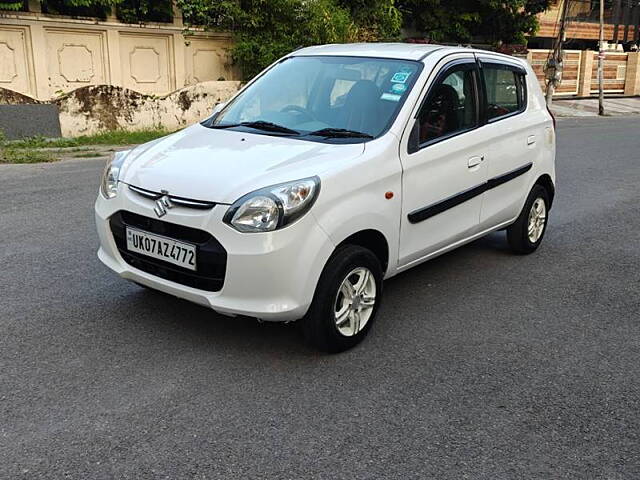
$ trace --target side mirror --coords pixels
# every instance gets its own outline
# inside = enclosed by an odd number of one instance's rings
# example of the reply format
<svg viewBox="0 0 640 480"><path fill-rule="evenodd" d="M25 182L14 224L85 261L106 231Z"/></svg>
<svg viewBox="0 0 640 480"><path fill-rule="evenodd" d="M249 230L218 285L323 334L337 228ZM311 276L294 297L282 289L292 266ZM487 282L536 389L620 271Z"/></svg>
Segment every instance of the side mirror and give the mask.
<svg viewBox="0 0 640 480"><path fill-rule="evenodd" d="M221 102L217 104L214 107L212 114L214 115L218 113L225 107L226 103L227 102Z"/></svg>

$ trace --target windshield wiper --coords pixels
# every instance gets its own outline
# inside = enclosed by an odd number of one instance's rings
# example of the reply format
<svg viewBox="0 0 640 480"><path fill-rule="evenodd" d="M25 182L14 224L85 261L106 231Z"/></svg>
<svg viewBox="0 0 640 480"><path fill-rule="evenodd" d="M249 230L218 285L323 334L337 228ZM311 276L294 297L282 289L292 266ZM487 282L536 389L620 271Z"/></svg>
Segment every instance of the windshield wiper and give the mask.
<svg viewBox="0 0 640 480"><path fill-rule="evenodd" d="M266 121L259 120L257 121L249 121L237 123L227 124L212 124L209 128L222 129L242 126L260 130L265 131L281 133L292 134L299 134L300 132L281 125Z"/></svg>
<svg viewBox="0 0 640 480"><path fill-rule="evenodd" d="M325 128L320 130L312 131L306 135L313 136L319 136L327 138L367 138L371 139L375 138L371 135L366 133L345 129L339 128Z"/></svg>

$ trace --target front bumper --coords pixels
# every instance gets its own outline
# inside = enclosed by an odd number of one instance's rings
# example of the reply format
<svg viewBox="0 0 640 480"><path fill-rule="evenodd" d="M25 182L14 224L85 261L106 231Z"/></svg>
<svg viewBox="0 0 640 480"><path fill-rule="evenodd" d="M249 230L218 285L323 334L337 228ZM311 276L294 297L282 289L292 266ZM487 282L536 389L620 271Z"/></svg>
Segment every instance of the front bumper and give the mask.
<svg viewBox="0 0 640 480"><path fill-rule="evenodd" d="M111 227L111 217L122 211L130 212L152 219L157 219L153 209L154 201L136 194L121 182L117 198L107 200L99 194L95 206L95 217L100 243L98 257L104 264L124 278L190 301L209 307L220 313L228 315L244 315L271 321L286 321L299 319L305 314L313 298L317 282L324 267L335 246L317 223L312 214L307 214L295 223L275 232L256 234L242 234L222 222L228 205L217 205L211 210L197 210L180 207L172 208L161 220L209 233L226 250L226 267L223 273L222 287L215 291L209 291L162 278L137 268L126 262L118 249Z"/></svg>

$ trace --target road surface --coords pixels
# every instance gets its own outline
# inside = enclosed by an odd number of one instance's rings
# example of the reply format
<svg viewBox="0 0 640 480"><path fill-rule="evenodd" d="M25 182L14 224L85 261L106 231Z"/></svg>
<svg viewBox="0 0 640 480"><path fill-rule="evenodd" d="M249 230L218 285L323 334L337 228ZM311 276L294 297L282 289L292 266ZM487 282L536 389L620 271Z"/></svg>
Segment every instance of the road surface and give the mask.
<svg viewBox="0 0 640 480"><path fill-rule="evenodd" d="M90 159L43 165L0 166L0 478L111 478L428 479L628 479L640 476L640 118L609 118L605 119L566 119L559 122L558 191L545 241L536 255L517 257L508 252L504 233L497 233L398 276L386 283L385 300L372 333L361 346L342 355L323 356L303 344L296 327L221 317L199 306L146 290L118 278L99 263L92 211L103 163Z"/></svg>

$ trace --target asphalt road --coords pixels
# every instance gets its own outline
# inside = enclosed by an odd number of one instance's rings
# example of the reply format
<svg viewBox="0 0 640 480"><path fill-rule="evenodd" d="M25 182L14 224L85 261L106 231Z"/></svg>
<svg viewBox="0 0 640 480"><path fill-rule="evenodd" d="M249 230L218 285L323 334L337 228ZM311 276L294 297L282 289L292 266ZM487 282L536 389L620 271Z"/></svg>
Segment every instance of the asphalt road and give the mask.
<svg viewBox="0 0 640 480"><path fill-rule="evenodd" d="M109 272L97 260L92 208L103 164L92 159L46 165L0 166L0 478L100 478L441 479L634 479L640 476L640 119L634 118L564 120L559 122L558 192L544 246L533 256L519 257L508 253L504 234L499 232L390 280L376 326L362 346L339 356L323 356L303 344L295 327L222 317L189 303L139 288Z"/></svg>

